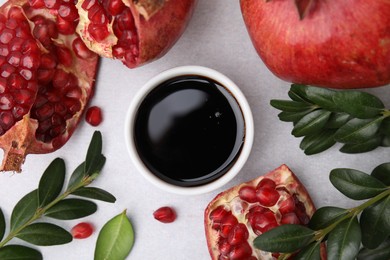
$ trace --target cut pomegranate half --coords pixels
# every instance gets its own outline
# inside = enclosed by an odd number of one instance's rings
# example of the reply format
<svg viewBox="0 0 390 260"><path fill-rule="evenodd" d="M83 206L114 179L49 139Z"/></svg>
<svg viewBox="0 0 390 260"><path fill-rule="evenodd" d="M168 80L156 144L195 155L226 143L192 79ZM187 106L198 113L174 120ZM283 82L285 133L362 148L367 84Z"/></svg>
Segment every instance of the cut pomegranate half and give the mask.
<svg viewBox="0 0 390 260"><path fill-rule="evenodd" d="M78 13L73 3L68 1L10 0L0 7L0 145L4 152L4 159L0 170L20 172L25 156L32 153L48 153L60 148L70 137L79 121L92 90L98 63L98 56L87 49L75 31L78 21Z"/></svg>
<svg viewBox="0 0 390 260"><path fill-rule="evenodd" d="M77 30L88 47L95 52L104 57L119 59L127 66L131 68L139 66L156 59L162 56L171 48L181 35L186 27L192 15L196 0L161 0L157 1L145 0L132 1L128 0L82 0L77 3L77 8L80 15L80 21Z"/></svg>
<svg viewBox="0 0 390 260"><path fill-rule="evenodd" d="M218 195L210 202L205 211L205 230L209 251L213 260L232 259L243 259L247 260L258 259L276 259L278 252L267 252L261 251L253 246L253 240L259 235L271 229L284 224L296 224L307 225L315 210L314 205L307 191L295 175L285 164L267 174L248 182L240 184L223 192ZM325 258L325 251L322 247L322 254L324 260Z"/></svg>

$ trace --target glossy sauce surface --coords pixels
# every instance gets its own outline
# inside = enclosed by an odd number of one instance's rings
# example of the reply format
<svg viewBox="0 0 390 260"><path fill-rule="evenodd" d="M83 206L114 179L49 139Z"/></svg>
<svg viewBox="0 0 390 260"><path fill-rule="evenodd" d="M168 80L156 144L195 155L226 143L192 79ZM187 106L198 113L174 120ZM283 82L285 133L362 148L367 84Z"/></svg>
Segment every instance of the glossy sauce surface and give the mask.
<svg viewBox="0 0 390 260"><path fill-rule="evenodd" d="M189 75L175 78L161 84L149 93L140 105L134 124L134 141L141 159L148 168L157 176L167 182L181 186L195 186L207 183L221 176L229 170L237 158L243 144L245 127L242 112L235 99L223 86L207 78Z"/></svg>

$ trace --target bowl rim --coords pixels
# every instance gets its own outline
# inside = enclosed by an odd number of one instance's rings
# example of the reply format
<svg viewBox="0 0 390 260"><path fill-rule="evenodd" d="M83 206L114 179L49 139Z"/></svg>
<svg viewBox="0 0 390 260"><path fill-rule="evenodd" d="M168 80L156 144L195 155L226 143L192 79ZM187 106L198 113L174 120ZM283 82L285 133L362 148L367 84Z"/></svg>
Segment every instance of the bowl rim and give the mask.
<svg viewBox="0 0 390 260"><path fill-rule="evenodd" d="M141 89L137 92L129 106L126 114L124 131L126 147L132 161L139 173L151 183L161 189L173 193L184 195L196 195L210 192L219 188L226 184L238 174L246 162L250 154L254 139L254 125L252 113L248 102L238 86L225 75L213 69L207 67L190 65L191 66L181 66L172 68L164 71L156 75L146 82ZM238 158L233 165L225 174L213 181L199 186L186 187L178 186L165 182L153 174L144 164L140 158L135 147L133 136L133 127L138 108L145 97L157 86L161 83L169 79L184 75L197 75L206 77L216 81L226 88L236 100L240 107L245 121L245 136L244 143Z"/></svg>

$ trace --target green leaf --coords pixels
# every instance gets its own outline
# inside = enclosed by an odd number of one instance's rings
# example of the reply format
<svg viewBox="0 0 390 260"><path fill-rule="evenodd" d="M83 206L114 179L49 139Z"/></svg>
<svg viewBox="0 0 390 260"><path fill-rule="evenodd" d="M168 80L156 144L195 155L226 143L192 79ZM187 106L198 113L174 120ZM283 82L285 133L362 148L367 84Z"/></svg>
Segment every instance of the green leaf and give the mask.
<svg viewBox="0 0 390 260"><path fill-rule="evenodd" d="M75 195L89 198L103 201L113 203L117 200L116 199L113 195L106 191L98 188L92 187L82 187L71 194Z"/></svg>
<svg viewBox="0 0 390 260"><path fill-rule="evenodd" d="M307 102L312 103L306 94L306 91L309 87L305 85L297 84L292 84L289 92L289 96L299 97Z"/></svg>
<svg viewBox="0 0 390 260"><path fill-rule="evenodd" d="M57 158L52 161L43 174L40 180L38 188L38 202L39 206L44 207L58 197L61 191L64 183L65 175L65 164L63 159Z"/></svg>
<svg viewBox="0 0 390 260"><path fill-rule="evenodd" d="M96 244L95 252L94 256L94 260L108 260L112 259L119 260L125 259L130 252L134 243L134 233L132 225L126 215L126 211L125 211L110 220L104 225L99 234Z"/></svg>
<svg viewBox="0 0 390 260"><path fill-rule="evenodd" d="M5 246L0 248L0 259L5 260L41 260L43 259L42 254L38 251L32 248L24 246L18 245L7 245Z"/></svg>
<svg viewBox="0 0 390 260"><path fill-rule="evenodd" d="M327 243L327 248L328 260L354 260L359 251L361 240L361 233L360 226L356 217L355 218L347 219L338 224L330 233Z"/></svg>
<svg viewBox="0 0 390 260"><path fill-rule="evenodd" d="M317 230L323 229L325 228L331 224L338 220L347 214L349 212L345 209L336 207L329 206L325 206L327 207L322 207L315 211L308 225L310 229Z"/></svg>
<svg viewBox="0 0 390 260"><path fill-rule="evenodd" d="M349 114L340 112L336 112L338 113L332 113L326 125L327 128L336 129L340 128L344 125L352 118Z"/></svg>
<svg viewBox="0 0 390 260"><path fill-rule="evenodd" d="M76 219L88 216L96 212L97 208L97 205L91 201L78 199L64 199L46 211L45 216L57 219L66 220Z"/></svg>
<svg viewBox="0 0 390 260"><path fill-rule="evenodd" d="M0 207L0 241L1 241L5 233L6 225L4 215Z"/></svg>
<svg viewBox="0 0 390 260"><path fill-rule="evenodd" d="M386 186L375 178L358 170L342 168L331 170L330 176L330 180L333 185L342 193L346 196L352 199L357 200L361 200L371 198L377 195L386 190Z"/></svg>
<svg viewBox="0 0 390 260"><path fill-rule="evenodd" d="M300 120L297 122L292 131L292 133L295 137L299 137L315 133L322 129L324 127L330 116L331 112L320 109L312 112L306 115Z"/></svg>
<svg viewBox="0 0 390 260"><path fill-rule="evenodd" d="M340 149L341 152L351 154L362 153L371 151L375 149L381 145L382 139L380 136L375 136L370 139L366 141L359 143L348 143L343 145Z"/></svg>
<svg viewBox="0 0 390 260"><path fill-rule="evenodd" d="M83 162L75 169L70 178L68 184L67 190L69 190L73 188L81 183L83 179L86 175L84 169L85 171L85 162Z"/></svg>
<svg viewBox="0 0 390 260"><path fill-rule="evenodd" d="M64 244L68 243L72 241L72 235L64 229L56 225L49 223L35 223L25 227L25 228L18 233L17 237L25 241L35 245L44 246L57 245Z"/></svg>
<svg viewBox="0 0 390 260"><path fill-rule="evenodd" d="M297 122L301 119L306 115L313 111L314 110L313 108L300 112L286 112L284 111L278 114L279 121L280 120L284 122Z"/></svg>
<svg viewBox="0 0 390 260"><path fill-rule="evenodd" d="M368 93L357 91L340 91L334 95L333 99L337 106L343 111L357 118L365 119L372 118L379 115L383 109L384 105L381 100L374 96Z"/></svg>
<svg viewBox="0 0 390 260"><path fill-rule="evenodd" d="M300 112L305 111L309 109L311 109L312 105L305 103L298 102L294 101L284 100L271 100L270 102L271 106L272 106L277 109L288 112Z"/></svg>
<svg viewBox="0 0 390 260"><path fill-rule="evenodd" d="M372 139L377 133L381 123L384 117L378 117L374 119L362 119L354 118L349 121L336 132L335 137L336 141L343 143L361 143L368 140Z"/></svg>
<svg viewBox="0 0 390 260"><path fill-rule="evenodd" d="M299 95L300 94L293 91L295 90L290 90L288 91L288 95L293 101L309 104L313 104L310 101L303 97Z"/></svg>
<svg viewBox="0 0 390 260"><path fill-rule="evenodd" d="M362 248L359 253L357 259L360 260L389 260L390 258L390 238L387 239L387 240L378 247L374 249L372 249Z"/></svg>
<svg viewBox="0 0 390 260"><path fill-rule="evenodd" d="M335 130L332 130L326 129L316 134L308 135L304 137L300 144L300 148L304 151L306 155L311 155L319 153L326 150L334 145L337 142L334 140L334 136Z"/></svg>
<svg viewBox="0 0 390 260"><path fill-rule="evenodd" d="M294 257L294 260L319 260L321 259L320 252L320 243L316 242L314 242L309 245L303 248L298 254L298 255Z"/></svg>
<svg viewBox="0 0 390 260"><path fill-rule="evenodd" d="M254 246L259 249L264 251L271 252L290 253L302 248L308 245L314 238L315 231L308 228L300 225L295 225L287 224L275 228L268 231L255 238L254 242Z"/></svg>
<svg viewBox="0 0 390 260"><path fill-rule="evenodd" d="M374 249L384 242L390 235L390 196L388 196L367 208L363 211L360 219L362 231L362 242L365 247L370 249Z"/></svg>
<svg viewBox="0 0 390 260"><path fill-rule="evenodd" d="M381 143L381 146L386 147L390 147L390 136L384 136Z"/></svg>
<svg viewBox="0 0 390 260"><path fill-rule="evenodd" d="M330 90L325 88L315 87L310 86L306 88L305 92L310 101L314 102L315 104L320 106L322 108L331 111L338 111L338 109L336 105L333 100L333 96L335 95L336 91Z"/></svg>
<svg viewBox="0 0 390 260"><path fill-rule="evenodd" d="M87 152L85 163L85 174L89 176L100 171L102 167L103 166L101 161L102 159L102 136L100 132L99 131L95 131L94 133Z"/></svg>
<svg viewBox="0 0 390 260"><path fill-rule="evenodd" d="M37 189L36 189L25 195L15 206L11 215L10 225L11 227L11 232L13 231L24 224L33 217L38 207L38 194Z"/></svg>
<svg viewBox="0 0 390 260"><path fill-rule="evenodd" d="M384 163L378 166L372 171L371 176L372 176L379 180L383 183L388 186L390 186L390 162L386 163Z"/></svg>

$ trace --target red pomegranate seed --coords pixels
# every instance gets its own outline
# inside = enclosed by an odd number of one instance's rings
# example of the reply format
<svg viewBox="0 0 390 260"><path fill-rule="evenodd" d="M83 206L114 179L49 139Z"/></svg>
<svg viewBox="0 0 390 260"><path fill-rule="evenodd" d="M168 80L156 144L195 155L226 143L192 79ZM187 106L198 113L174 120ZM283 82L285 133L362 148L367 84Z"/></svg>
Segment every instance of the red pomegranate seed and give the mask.
<svg viewBox="0 0 390 260"><path fill-rule="evenodd" d="M96 106L95 106L88 108L88 109L86 113L86 120L90 125L94 126L98 126L102 121L102 113L100 108Z"/></svg>
<svg viewBox="0 0 390 260"><path fill-rule="evenodd" d="M78 224L71 229L71 233L74 239L84 239L90 236L93 232L93 228L91 224L84 222Z"/></svg>
<svg viewBox="0 0 390 260"><path fill-rule="evenodd" d="M71 66L73 61L72 59L72 55L71 51L67 48L63 47L58 47L56 52L58 57L59 62L63 64L65 66Z"/></svg>
<svg viewBox="0 0 390 260"><path fill-rule="evenodd" d="M263 178L258 184L256 188L256 189L265 188L275 189L276 185L274 181L268 178Z"/></svg>
<svg viewBox="0 0 390 260"><path fill-rule="evenodd" d="M287 213L292 212L295 210L295 203L293 198L291 197L289 197L283 201L279 204L279 211L282 215Z"/></svg>
<svg viewBox="0 0 390 260"><path fill-rule="evenodd" d="M88 59L92 57L94 55L92 51L89 50L80 37L78 37L73 41L72 45L72 48L75 54L80 58L84 59Z"/></svg>
<svg viewBox="0 0 390 260"><path fill-rule="evenodd" d="M231 214L228 214L222 219L221 224L221 228L220 235L225 238L227 238L230 232L233 228L238 222L235 216Z"/></svg>
<svg viewBox="0 0 390 260"><path fill-rule="evenodd" d="M103 25L100 25L91 23L88 27L88 31L91 35L92 38L97 41L100 42L107 38L109 36L109 32L107 26Z"/></svg>
<svg viewBox="0 0 390 260"><path fill-rule="evenodd" d="M248 186L244 186L240 188L239 192L239 196L241 199L250 203L253 203L257 201L256 192L255 188Z"/></svg>
<svg viewBox="0 0 390 260"><path fill-rule="evenodd" d="M293 212L289 212L291 213L288 213L282 216L281 220L281 224L301 224L300 220L299 219L295 213Z"/></svg>
<svg viewBox="0 0 390 260"><path fill-rule="evenodd" d="M273 212L269 210L267 210L267 211L263 213L257 212L253 213L253 215L251 219L249 219L251 226L255 233L258 235L264 232L264 228L268 225L276 225L277 227L277 222L275 216Z"/></svg>
<svg viewBox="0 0 390 260"><path fill-rule="evenodd" d="M227 240L228 239L220 239L219 243L218 241L218 246L219 250L221 253L221 255L228 255L230 253L232 246Z"/></svg>
<svg viewBox="0 0 390 260"><path fill-rule="evenodd" d="M121 13L125 10L126 7L122 1L123 0L108 0L103 2L104 6L104 7L109 14L113 16L115 16Z"/></svg>
<svg viewBox="0 0 390 260"><path fill-rule="evenodd" d="M257 190L256 195L258 202L262 205L268 207L270 207L276 204L279 199L280 195L275 189L265 187Z"/></svg>
<svg viewBox="0 0 390 260"><path fill-rule="evenodd" d="M59 17L57 17L56 23L58 30L59 33L66 35L70 35L75 33L76 29L76 23L75 25L74 21L68 21L63 18Z"/></svg>
<svg viewBox="0 0 390 260"><path fill-rule="evenodd" d="M246 241L245 243L243 243L233 247L233 248L229 255L230 258L228 259L233 260L238 260L245 259L251 256L252 254L252 250L250 246Z"/></svg>
<svg viewBox="0 0 390 260"><path fill-rule="evenodd" d="M163 223L169 223L174 222L176 218L176 214L174 210L170 207L165 206L160 208L155 211L154 211L153 215L155 219Z"/></svg>
<svg viewBox="0 0 390 260"><path fill-rule="evenodd" d="M211 212L209 216L210 220L212 220L214 222L221 222L224 217L228 214L228 211L226 211L223 205L220 205Z"/></svg>
<svg viewBox="0 0 390 260"><path fill-rule="evenodd" d="M229 244L233 245L237 245L242 243L248 239L249 235L249 233L246 226L244 224L240 223L236 225L235 225L231 231L228 236L228 240Z"/></svg>

